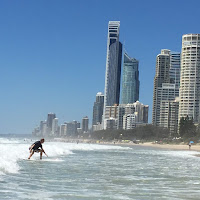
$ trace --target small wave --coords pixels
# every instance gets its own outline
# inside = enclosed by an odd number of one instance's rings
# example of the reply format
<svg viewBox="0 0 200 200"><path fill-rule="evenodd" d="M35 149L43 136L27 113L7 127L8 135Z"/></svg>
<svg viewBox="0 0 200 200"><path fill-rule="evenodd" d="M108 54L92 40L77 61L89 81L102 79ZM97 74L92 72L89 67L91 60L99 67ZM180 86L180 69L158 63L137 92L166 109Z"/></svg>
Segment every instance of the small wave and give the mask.
<svg viewBox="0 0 200 200"><path fill-rule="evenodd" d="M29 143L25 143L21 140L13 140L4 138L0 138L0 147L1 151L0 158L1 162L0 163L0 175L8 173L18 173L20 169L20 167L18 161L22 160L27 159L29 155L29 149L28 151L29 146L33 143L30 140ZM44 151L48 154L49 158L43 159L47 162L60 162L64 161L58 157L74 154L74 151L94 151L98 150L102 151L109 150L121 150L130 149L129 147L125 147L110 145L88 144L65 143L62 142L45 142L43 145ZM39 158L39 154L35 153L32 157L31 159L34 160L38 158Z"/></svg>
<svg viewBox="0 0 200 200"><path fill-rule="evenodd" d="M110 145L94 144L90 144L78 143L80 144L72 143L52 142L52 146L52 147L56 147L58 146L63 148L61 149L67 149L71 151L78 150L86 151L99 150L127 150L132 148L128 147L124 147L115 145ZM51 143L47 143L50 144L51 144Z"/></svg>
<svg viewBox="0 0 200 200"><path fill-rule="evenodd" d="M65 160L61 159L45 159L41 161L50 162L63 162Z"/></svg>
<svg viewBox="0 0 200 200"><path fill-rule="evenodd" d="M19 141L14 138L9 138L11 139L5 138L0 138L0 144L14 144L21 143Z"/></svg>

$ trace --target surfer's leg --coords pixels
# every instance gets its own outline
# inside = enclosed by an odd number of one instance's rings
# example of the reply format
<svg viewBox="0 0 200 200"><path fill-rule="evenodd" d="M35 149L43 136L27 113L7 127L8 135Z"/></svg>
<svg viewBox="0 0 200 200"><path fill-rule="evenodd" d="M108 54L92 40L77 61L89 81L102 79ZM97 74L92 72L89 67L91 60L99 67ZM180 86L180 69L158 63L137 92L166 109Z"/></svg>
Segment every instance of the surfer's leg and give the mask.
<svg viewBox="0 0 200 200"><path fill-rule="evenodd" d="M42 159L42 155L43 151L41 149L40 154L40 159Z"/></svg>
<svg viewBox="0 0 200 200"><path fill-rule="evenodd" d="M33 149L31 153L30 154L30 155L28 159L30 159L33 154L34 154L34 150Z"/></svg>

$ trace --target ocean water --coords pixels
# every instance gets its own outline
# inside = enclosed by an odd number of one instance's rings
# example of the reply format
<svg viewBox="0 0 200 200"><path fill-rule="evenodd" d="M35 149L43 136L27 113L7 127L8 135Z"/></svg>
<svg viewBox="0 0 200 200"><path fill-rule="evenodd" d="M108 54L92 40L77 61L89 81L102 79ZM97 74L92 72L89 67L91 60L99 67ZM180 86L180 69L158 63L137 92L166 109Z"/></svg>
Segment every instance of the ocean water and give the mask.
<svg viewBox="0 0 200 200"><path fill-rule="evenodd" d="M30 139L18 138L9 138L1 137L0 142L0 200L9 199L18 200L35 200L39 199L46 200L129 200L169 199L171 200L186 199L200 199L200 157L196 157L197 152L191 151L175 151L144 147L138 145L130 146L106 145L92 144L52 142L46 142L42 145L49 157L43 157L43 160L39 160L39 154L35 153L29 162L27 159L29 155L28 147L34 142Z"/></svg>

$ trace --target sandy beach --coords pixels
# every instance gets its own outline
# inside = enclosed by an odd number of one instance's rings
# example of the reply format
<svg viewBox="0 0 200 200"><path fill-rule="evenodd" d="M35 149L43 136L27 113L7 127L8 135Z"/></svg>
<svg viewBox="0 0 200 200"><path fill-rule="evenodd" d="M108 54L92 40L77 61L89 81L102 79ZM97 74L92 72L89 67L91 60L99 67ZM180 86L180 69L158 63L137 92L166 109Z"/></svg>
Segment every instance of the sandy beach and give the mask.
<svg viewBox="0 0 200 200"><path fill-rule="evenodd" d="M117 142L113 143L115 142L101 142L101 144L107 144L124 145L137 145L149 147L159 148L175 150L182 150L195 151L199 151L200 153L200 144L192 144L191 148L189 150L189 145L187 144L161 144L150 142L141 143L137 144L130 142L132 143Z"/></svg>
<svg viewBox="0 0 200 200"><path fill-rule="evenodd" d="M146 146L160 148L166 149L177 150L189 150L189 146L186 144L158 144L150 142L145 142L147 143L139 144L137 145ZM190 150L197 151L199 151L200 153L200 145L198 144L194 145L192 145Z"/></svg>
<svg viewBox="0 0 200 200"><path fill-rule="evenodd" d="M86 139L82 140L78 139L70 140L62 138L60 138L55 141L69 142L73 142L72 143L79 141L79 143L95 143L102 144L106 144L124 145L122 146L126 145L130 146L135 145L145 146L148 147L161 148L165 149L178 150L197 151L200 152L200 143L196 144L192 144L191 148L190 150L188 144L161 144L150 142L141 143L137 144L130 142L125 142L109 141L111 142L101 141L101 142L94 140L90 140Z"/></svg>
<svg viewBox="0 0 200 200"><path fill-rule="evenodd" d="M159 148L173 150L181 150L192 151L196 151L200 152L200 146L199 142L198 144L192 144L191 148L189 150L189 145L187 144L161 144L150 142L141 143L137 144L130 142L132 143L117 142L113 143L115 142L101 142L101 144L107 144L124 145L137 145L149 147Z"/></svg>

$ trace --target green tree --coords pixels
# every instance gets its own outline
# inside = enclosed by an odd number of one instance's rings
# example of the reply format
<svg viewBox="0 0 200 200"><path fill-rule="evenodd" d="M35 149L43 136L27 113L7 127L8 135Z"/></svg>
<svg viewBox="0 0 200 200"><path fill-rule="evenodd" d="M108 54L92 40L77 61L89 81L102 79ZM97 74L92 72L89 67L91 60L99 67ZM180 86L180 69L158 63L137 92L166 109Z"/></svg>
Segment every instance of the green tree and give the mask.
<svg viewBox="0 0 200 200"><path fill-rule="evenodd" d="M183 116L180 120L179 130L180 136L186 139L187 138L191 138L196 136L197 135L196 126L194 125L193 118L189 119L189 117L187 116L184 118Z"/></svg>

